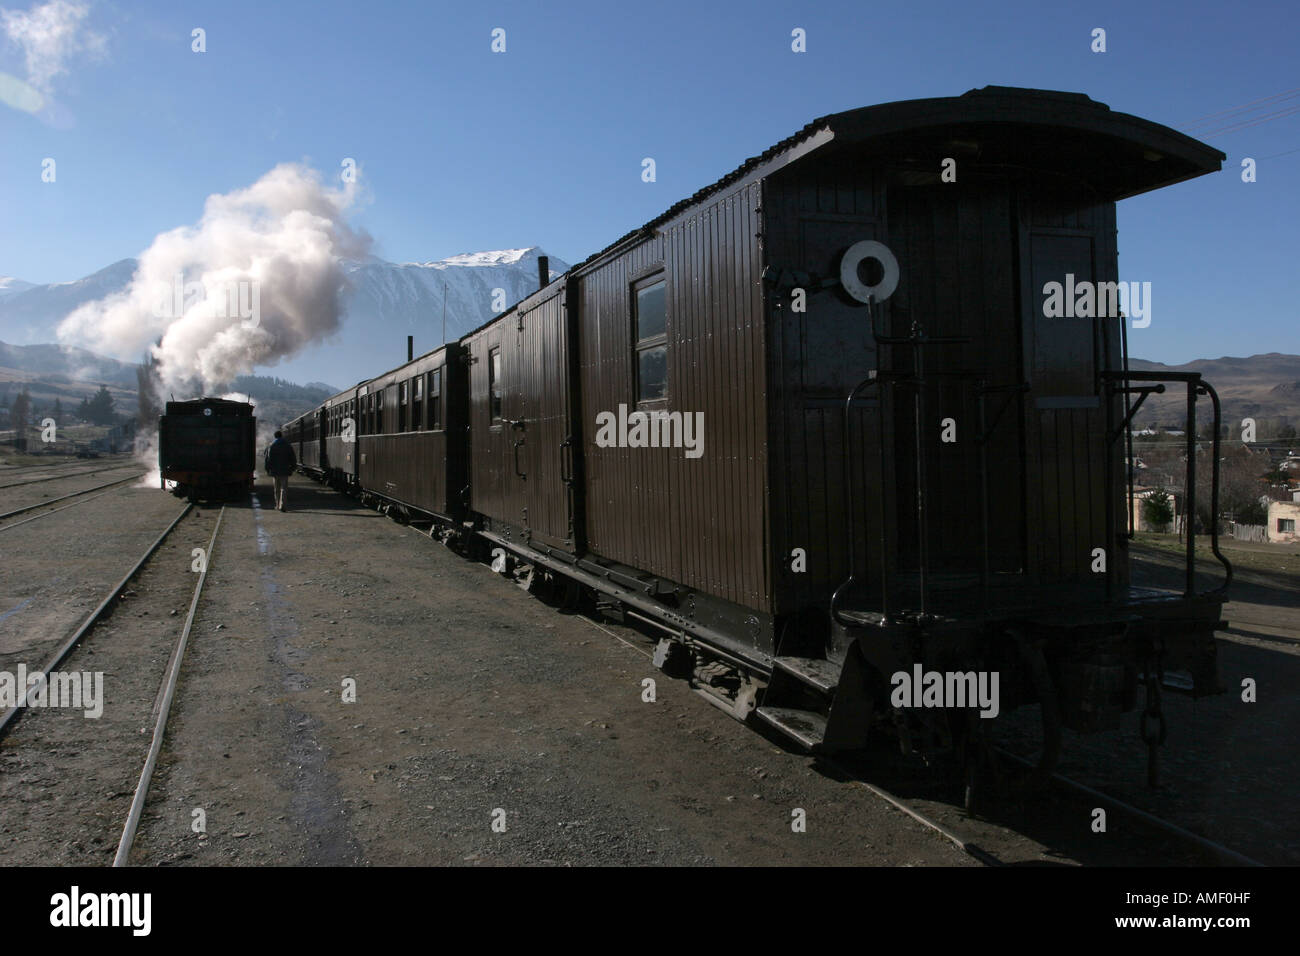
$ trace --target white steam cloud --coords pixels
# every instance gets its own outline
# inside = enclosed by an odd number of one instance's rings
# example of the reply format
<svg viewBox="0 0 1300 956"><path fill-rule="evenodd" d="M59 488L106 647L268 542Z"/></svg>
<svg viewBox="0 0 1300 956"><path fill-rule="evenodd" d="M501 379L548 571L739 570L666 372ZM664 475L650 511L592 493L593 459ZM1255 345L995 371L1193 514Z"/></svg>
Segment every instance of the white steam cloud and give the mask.
<svg viewBox="0 0 1300 956"><path fill-rule="evenodd" d="M272 365L339 330L346 280L340 259L365 256L370 237L352 230L343 217L355 200L357 184L351 181L336 191L326 188L317 172L297 164L280 164L248 188L209 197L199 224L160 234L140 257L138 269L126 289L77 308L58 327L59 340L130 360L149 347L156 359L163 393L211 392L262 365Z"/></svg>

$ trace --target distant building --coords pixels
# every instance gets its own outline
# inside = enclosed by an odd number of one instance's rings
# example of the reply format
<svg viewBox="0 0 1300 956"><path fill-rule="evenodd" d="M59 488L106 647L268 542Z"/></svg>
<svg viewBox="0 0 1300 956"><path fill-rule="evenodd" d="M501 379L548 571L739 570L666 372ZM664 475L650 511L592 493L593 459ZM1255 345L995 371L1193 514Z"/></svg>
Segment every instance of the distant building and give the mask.
<svg viewBox="0 0 1300 956"><path fill-rule="evenodd" d="M1269 503L1268 516L1268 541L1273 542L1295 543L1300 541L1300 533L1296 532L1300 524L1300 501L1274 501Z"/></svg>
<svg viewBox="0 0 1300 956"><path fill-rule="evenodd" d="M1143 513L1143 505L1146 499L1158 489L1149 487L1145 488L1135 485L1130 501L1134 532L1145 532L1168 531L1174 527L1173 522L1163 528L1153 528L1146 520ZM1178 496L1172 493L1167 494L1172 513L1177 515L1179 504Z"/></svg>

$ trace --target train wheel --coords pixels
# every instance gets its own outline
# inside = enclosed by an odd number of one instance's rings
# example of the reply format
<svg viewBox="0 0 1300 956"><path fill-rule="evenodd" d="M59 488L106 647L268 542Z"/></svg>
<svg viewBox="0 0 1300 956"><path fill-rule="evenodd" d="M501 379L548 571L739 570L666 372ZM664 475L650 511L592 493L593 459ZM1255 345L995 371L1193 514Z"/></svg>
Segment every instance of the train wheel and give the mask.
<svg viewBox="0 0 1300 956"><path fill-rule="evenodd" d="M563 578L562 592L558 603L561 610L572 614L580 609L584 593L584 588L579 582L571 578Z"/></svg>
<svg viewBox="0 0 1300 956"><path fill-rule="evenodd" d="M978 713L973 711L965 715L964 724L961 729L961 740L958 753L962 766L964 789L963 807L967 813L972 815L976 813L985 796L984 791L988 781L987 745Z"/></svg>
<svg viewBox="0 0 1300 956"><path fill-rule="evenodd" d="M528 592L549 606L555 607L563 593L563 579L552 571L534 568Z"/></svg>
<svg viewBox="0 0 1300 956"><path fill-rule="evenodd" d="M535 595L539 593L543 587L543 572L534 565L515 566L514 581L518 587L527 592Z"/></svg>

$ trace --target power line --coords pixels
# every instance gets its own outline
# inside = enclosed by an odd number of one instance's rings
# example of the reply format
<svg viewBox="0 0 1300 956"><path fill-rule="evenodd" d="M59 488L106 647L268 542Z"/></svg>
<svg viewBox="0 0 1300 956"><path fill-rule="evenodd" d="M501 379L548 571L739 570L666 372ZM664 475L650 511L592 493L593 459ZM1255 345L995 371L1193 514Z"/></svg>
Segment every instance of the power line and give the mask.
<svg viewBox="0 0 1300 956"><path fill-rule="evenodd" d="M1276 112L1218 129L1200 132L1198 136L1207 138L1232 133L1300 112L1300 104Z"/></svg>
<svg viewBox="0 0 1300 956"><path fill-rule="evenodd" d="M1258 158L1258 161L1262 161L1268 159L1277 158L1295 153L1300 152L1300 147L1268 156Z"/></svg>
<svg viewBox="0 0 1300 956"><path fill-rule="evenodd" d="M1288 99L1300 92L1300 87L1278 93L1252 101L1242 105L1202 116L1191 121L1180 128L1185 131L1204 125L1213 125L1212 121L1227 114L1238 113L1244 111L1249 113L1251 107L1272 101Z"/></svg>

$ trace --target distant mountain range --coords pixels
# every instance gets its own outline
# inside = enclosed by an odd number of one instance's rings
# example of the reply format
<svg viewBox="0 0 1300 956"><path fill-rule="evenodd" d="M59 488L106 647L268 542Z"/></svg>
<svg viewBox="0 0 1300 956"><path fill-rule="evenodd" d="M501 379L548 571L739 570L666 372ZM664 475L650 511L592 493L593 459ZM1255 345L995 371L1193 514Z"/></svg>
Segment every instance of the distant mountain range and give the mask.
<svg viewBox="0 0 1300 956"><path fill-rule="evenodd" d="M101 356L85 350L49 344L17 346L0 343L0 402L7 405L25 386L37 412L44 413L58 401L64 410L71 411L84 399L89 399L101 384L108 388L120 412L134 414L137 404L137 366Z"/></svg>
<svg viewBox="0 0 1300 956"><path fill-rule="evenodd" d="M0 342L0 405L8 405L25 387L32 401L34 413L45 414L58 399L65 410L72 411L83 398L89 399L101 385L107 387L115 402L115 410L121 414L134 415L138 406L137 365L99 356L81 349L65 348L55 345L14 346ZM271 376L238 376L223 392L250 396L257 406L259 417L273 423L280 423L317 406L340 389L318 381L300 385Z"/></svg>
<svg viewBox="0 0 1300 956"><path fill-rule="evenodd" d="M442 344L444 308L447 339L455 339L493 317L493 304L509 306L537 289L539 247L462 254L439 261L397 264L375 257L345 263L344 270L350 282L342 331L332 340L319 343L272 369L281 378L335 383L342 387L377 374L405 361L406 335L414 335L416 355ZM79 280L40 286L11 277L0 277L0 341L23 346L57 342L56 326L76 307L125 288L137 269L136 259L123 259ZM551 256L549 266L552 277L564 273L569 265ZM492 300L495 289L503 290L496 303ZM133 359L137 356L118 355L118 359Z"/></svg>
<svg viewBox="0 0 1300 956"><path fill-rule="evenodd" d="M540 247L463 254L439 261L397 264L375 257L344 263L349 282L343 330L332 340L311 346L301 355L261 372L271 372L280 379L312 383L307 388L335 391L404 362L407 335L414 335L416 355L427 352L443 342L444 300L447 339L455 339L493 317L493 290L502 289L502 303L512 304L538 288L537 263ZM124 400L134 402L135 378L134 356L107 357L82 350L56 347L56 325L76 307L126 287L136 269L136 260L126 258L79 280L40 286L11 277L0 277L0 383L37 382L52 396L77 397L88 383L105 383ZM1132 358L1133 370L1198 371L1216 388L1222 400L1225 422L1239 428L1241 418L1276 419L1300 426L1300 355L1269 353L1240 358L1203 359L1175 366ZM1135 418L1135 426L1181 427L1186 415L1184 390L1171 386L1163 395L1151 395ZM549 265L552 278L567 270L569 265L551 256ZM1209 403L1204 401L1200 415L1209 415Z"/></svg>
<svg viewBox="0 0 1300 956"><path fill-rule="evenodd" d="M1262 425L1267 420L1282 420L1300 427L1300 356L1280 353L1267 353L1244 357L1226 357L1197 360L1176 366L1140 359L1130 359L1130 369L1143 371L1198 372L1215 389L1222 403L1224 422L1236 433L1243 417L1253 417ZM1186 388L1180 385L1167 385L1165 394L1149 396L1135 418L1135 425L1160 425L1180 427L1186 418ZM1207 398L1198 400L1198 424L1211 420L1212 408Z"/></svg>

